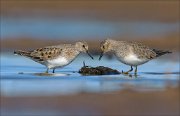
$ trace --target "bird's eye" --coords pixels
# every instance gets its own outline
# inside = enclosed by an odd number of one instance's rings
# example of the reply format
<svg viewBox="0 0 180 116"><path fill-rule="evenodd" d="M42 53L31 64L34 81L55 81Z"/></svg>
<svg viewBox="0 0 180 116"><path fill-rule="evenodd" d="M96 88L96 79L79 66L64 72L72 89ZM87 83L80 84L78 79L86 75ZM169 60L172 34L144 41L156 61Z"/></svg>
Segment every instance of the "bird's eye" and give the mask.
<svg viewBox="0 0 180 116"><path fill-rule="evenodd" d="M81 46L85 48L85 45L83 45Z"/></svg>
<svg viewBox="0 0 180 116"><path fill-rule="evenodd" d="M105 46L103 44L103 49L105 49Z"/></svg>

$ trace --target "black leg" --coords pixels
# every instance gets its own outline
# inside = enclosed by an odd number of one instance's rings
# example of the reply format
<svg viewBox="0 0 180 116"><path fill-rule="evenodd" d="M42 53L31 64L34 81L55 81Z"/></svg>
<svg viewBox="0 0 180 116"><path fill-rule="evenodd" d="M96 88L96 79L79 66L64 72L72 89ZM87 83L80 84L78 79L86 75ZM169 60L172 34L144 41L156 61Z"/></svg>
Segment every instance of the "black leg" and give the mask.
<svg viewBox="0 0 180 116"><path fill-rule="evenodd" d="M137 74L137 66L135 66L135 74Z"/></svg>
<svg viewBox="0 0 180 116"><path fill-rule="evenodd" d="M48 73L49 69L48 67L45 73Z"/></svg>
<svg viewBox="0 0 180 116"><path fill-rule="evenodd" d="M133 71L133 67L131 65L131 69L129 71L125 72L122 71L122 73L127 74L132 71Z"/></svg>
<svg viewBox="0 0 180 116"><path fill-rule="evenodd" d="M53 73L55 73L55 67L53 70Z"/></svg>

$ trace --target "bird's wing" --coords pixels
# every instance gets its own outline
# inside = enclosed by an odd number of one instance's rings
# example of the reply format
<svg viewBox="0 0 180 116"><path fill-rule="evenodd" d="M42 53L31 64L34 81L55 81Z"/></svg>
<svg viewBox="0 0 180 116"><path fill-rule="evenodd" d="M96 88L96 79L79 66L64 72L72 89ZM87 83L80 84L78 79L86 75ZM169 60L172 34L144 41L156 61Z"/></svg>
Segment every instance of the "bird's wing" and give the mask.
<svg viewBox="0 0 180 116"><path fill-rule="evenodd" d="M165 54L171 53L173 52L167 51L162 50L152 49L156 54L156 58L157 57L161 56Z"/></svg>
<svg viewBox="0 0 180 116"><path fill-rule="evenodd" d="M51 46L47 46L49 47L39 48L32 51L31 52L30 56L32 56L30 57L36 61L40 61L38 62L42 61L40 62L48 60L53 59L60 55L62 52L61 52L63 48L59 47Z"/></svg>
<svg viewBox="0 0 180 116"><path fill-rule="evenodd" d="M131 45L133 47L133 51L136 55L137 53L138 58L151 59L155 58L156 57L156 53L151 49L147 46L140 43L134 42L132 42Z"/></svg>

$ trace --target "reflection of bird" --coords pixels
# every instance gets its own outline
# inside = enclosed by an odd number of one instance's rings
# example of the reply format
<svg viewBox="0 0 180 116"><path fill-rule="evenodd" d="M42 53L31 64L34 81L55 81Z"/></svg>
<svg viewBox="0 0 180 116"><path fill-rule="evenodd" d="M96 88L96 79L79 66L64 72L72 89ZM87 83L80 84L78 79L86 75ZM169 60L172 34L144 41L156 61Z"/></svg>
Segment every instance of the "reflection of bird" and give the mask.
<svg viewBox="0 0 180 116"><path fill-rule="evenodd" d="M136 68L135 70L135 74L137 73L137 66L145 63L151 60L160 56L172 52L159 50L153 49L152 49L140 43L135 42L119 41L114 40L110 39L107 39L101 43L101 48L102 52L99 58L100 61L104 53L111 51L117 56L118 60L125 64L130 65L131 67L131 69L124 74L127 74L129 72L133 71L132 65L133 66Z"/></svg>
<svg viewBox="0 0 180 116"><path fill-rule="evenodd" d="M93 57L89 54L88 49L88 44L85 42L76 42L76 43L72 45L73 44L63 44L55 46L50 46L42 48L37 49L32 51L25 51L17 50L19 51L14 51L14 54L16 54L27 57L37 62L46 66L47 68L47 72L46 70L47 74L49 69L53 69L53 74L55 70L55 69L59 67L63 67L63 66L67 65L73 61L80 52L84 52L87 53L93 60Z"/></svg>

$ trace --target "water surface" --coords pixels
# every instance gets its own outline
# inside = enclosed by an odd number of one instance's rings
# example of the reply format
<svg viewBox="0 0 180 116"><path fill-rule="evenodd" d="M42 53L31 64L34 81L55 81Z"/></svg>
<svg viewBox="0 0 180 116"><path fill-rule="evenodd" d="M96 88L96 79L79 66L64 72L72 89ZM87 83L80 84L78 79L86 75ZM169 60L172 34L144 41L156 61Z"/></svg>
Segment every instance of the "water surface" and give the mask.
<svg viewBox="0 0 180 116"><path fill-rule="evenodd" d="M138 91L146 92L151 91L159 91L164 90L168 87L177 87L179 80L179 67L178 62L167 60L168 61L159 59L153 60L143 65L138 67L138 74L136 77L132 72L128 75L122 75L124 74L116 75L88 76L84 76L78 73L79 69L83 66L83 61L85 61L87 65L94 66L98 66L100 65L110 67L116 69L120 71L122 70L127 71L130 67L125 65L121 63L115 58L110 60L105 57L104 56L100 62L97 55L94 60L90 59L88 56L84 55L79 56L76 60L69 65L65 67L60 69L56 69L56 73L54 74L50 72L47 76L44 72L47 69L43 66L26 58L19 56L15 56L12 54L1 54L1 95L6 96L49 96L77 94L82 92L89 93L106 93L110 92L117 91L129 88Z"/></svg>

